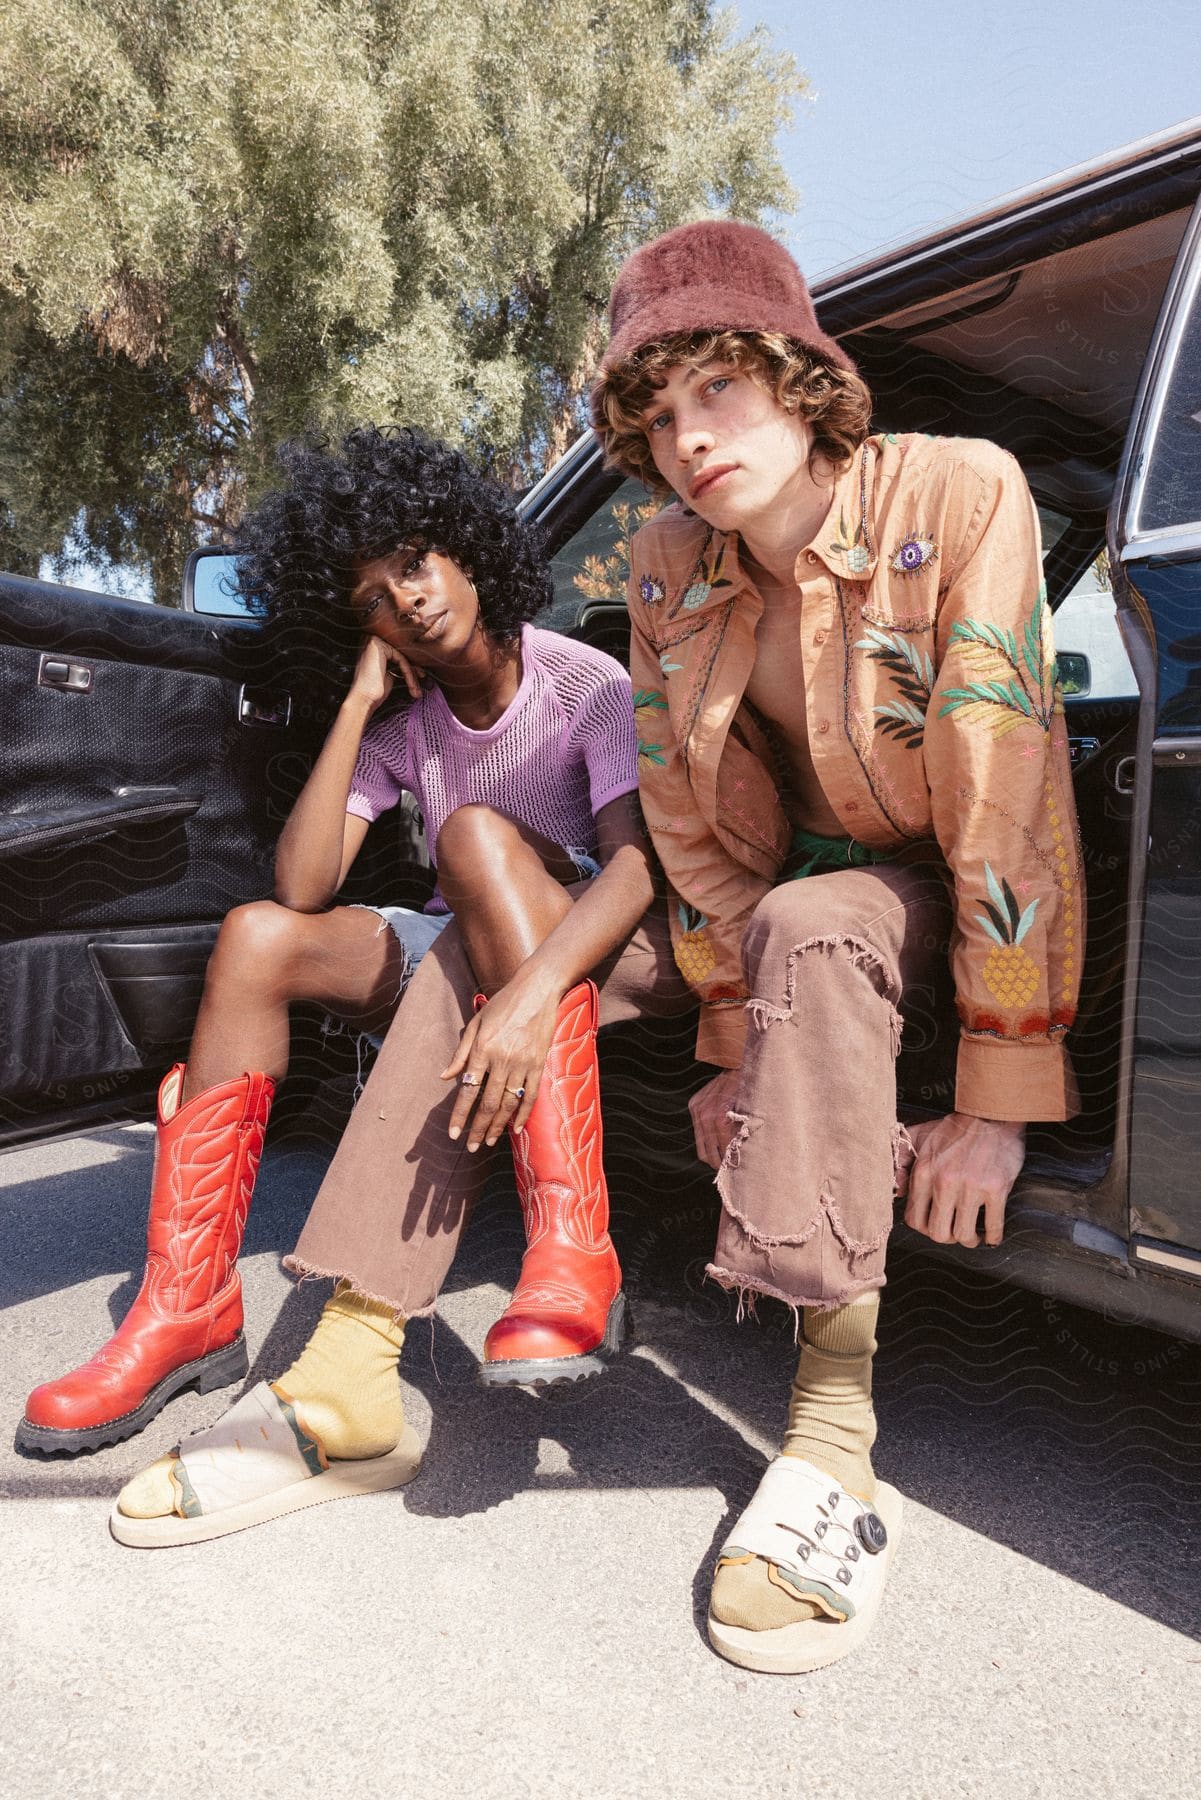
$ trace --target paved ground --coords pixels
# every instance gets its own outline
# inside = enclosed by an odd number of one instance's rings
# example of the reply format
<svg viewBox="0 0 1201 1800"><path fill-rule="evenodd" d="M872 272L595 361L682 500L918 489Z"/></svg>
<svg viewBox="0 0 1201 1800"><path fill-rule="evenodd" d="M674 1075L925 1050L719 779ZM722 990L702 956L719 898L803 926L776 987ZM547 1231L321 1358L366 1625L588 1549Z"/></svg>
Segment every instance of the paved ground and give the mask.
<svg viewBox="0 0 1201 1800"><path fill-rule="evenodd" d="M339 1503L221 1542L175 1552L131 1553L109 1540L105 1515L124 1476L221 1412L228 1396L182 1397L135 1443L76 1462L28 1460L0 1450L6 1568L0 1631L0 1786L24 1797L223 1796L512 1797L857 1796L1147 1796L1194 1791L1201 1750L1200 1361L1197 1351L951 1271L905 1249L895 1258L878 1373L879 1467L908 1497L907 1533L876 1635L860 1658L809 1678L754 1677L714 1658L703 1639L703 1609L713 1550L752 1490L777 1430L794 1354L784 1318L738 1324L723 1296L700 1283L711 1202L686 1189L621 1222L640 1345L618 1371L561 1399L488 1394L473 1384L474 1358L520 1254L513 1204L501 1193L481 1212L436 1330L414 1326L405 1359L410 1415L428 1445L426 1470L406 1492ZM11 1426L29 1386L89 1354L132 1296L152 1142L148 1127L128 1127L0 1158L0 1239L6 1246L0 1401ZM278 1374L307 1335L325 1290L294 1286L279 1272L327 1153L296 1137L268 1154L249 1231L245 1268L254 1379Z"/></svg>

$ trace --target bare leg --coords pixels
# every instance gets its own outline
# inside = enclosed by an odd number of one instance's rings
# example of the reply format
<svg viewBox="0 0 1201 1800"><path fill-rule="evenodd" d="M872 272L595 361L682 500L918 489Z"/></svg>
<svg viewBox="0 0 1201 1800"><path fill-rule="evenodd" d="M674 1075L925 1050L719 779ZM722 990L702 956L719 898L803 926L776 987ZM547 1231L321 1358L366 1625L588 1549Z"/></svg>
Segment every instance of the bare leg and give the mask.
<svg viewBox="0 0 1201 1800"><path fill-rule="evenodd" d="M458 923L479 987L489 996L505 985L570 910L572 901L563 884L578 880L578 871L562 848L518 821L483 805L467 805L453 812L439 831L437 843L439 886Z"/></svg>
<svg viewBox="0 0 1201 1800"><path fill-rule="evenodd" d="M258 901L233 909L223 922L209 966L187 1066L183 1102L248 1070L258 1070L280 1081L288 1070L289 1005L308 1000L328 1006L363 1030L383 1029L394 1012L403 972L404 955L394 933L371 911L341 906L323 914L301 914L271 901Z"/></svg>

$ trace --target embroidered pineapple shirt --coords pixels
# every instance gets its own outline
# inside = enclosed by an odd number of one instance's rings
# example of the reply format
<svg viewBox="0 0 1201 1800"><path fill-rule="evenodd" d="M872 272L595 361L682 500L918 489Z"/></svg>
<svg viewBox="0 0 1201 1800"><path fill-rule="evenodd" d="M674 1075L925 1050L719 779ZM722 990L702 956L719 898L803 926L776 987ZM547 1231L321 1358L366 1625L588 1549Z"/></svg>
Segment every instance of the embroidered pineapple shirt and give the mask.
<svg viewBox="0 0 1201 1800"><path fill-rule="evenodd" d="M1037 513L1017 460L985 440L886 434L868 437L836 484L827 520L794 565L801 606L805 735L820 789L849 838L884 854L924 842L946 862L954 907L951 964L960 1023L955 1109L970 1115L1017 1121L1060 1120L1077 1110L1075 1083L1063 1039L1075 1016L1084 939L1083 888L1069 753L1043 581ZM745 696L764 602L739 562L739 543L675 504L632 539L629 602L642 805L673 894L672 925L676 962L701 999L697 1058L731 1069L741 1062L747 1026L740 946L750 914L780 876L793 830L782 806L773 749Z"/></svg>

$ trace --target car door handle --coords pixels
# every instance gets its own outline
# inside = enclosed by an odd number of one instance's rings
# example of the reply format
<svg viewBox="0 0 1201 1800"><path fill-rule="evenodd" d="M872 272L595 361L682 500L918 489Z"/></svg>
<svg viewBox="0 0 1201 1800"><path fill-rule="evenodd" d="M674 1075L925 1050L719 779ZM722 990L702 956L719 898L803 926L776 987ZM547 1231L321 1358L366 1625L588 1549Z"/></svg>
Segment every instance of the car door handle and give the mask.
<svg viewBox="0 0 1201 1800"><path fill-rule="evenodd" d="M94 664L69 660L61 656L44 653L40 658L38 672L38 685L62 690L87 693L91 691L94 674Z"/></svg>
<svg viewBox="0 0 1201 1800"><path fill-rule="evenodd" d="M249 685L243 684L239 690L238 701L238 720L243 725L286 727L290 722L292 711L292 697L287 693L252 689Z"/></svg>

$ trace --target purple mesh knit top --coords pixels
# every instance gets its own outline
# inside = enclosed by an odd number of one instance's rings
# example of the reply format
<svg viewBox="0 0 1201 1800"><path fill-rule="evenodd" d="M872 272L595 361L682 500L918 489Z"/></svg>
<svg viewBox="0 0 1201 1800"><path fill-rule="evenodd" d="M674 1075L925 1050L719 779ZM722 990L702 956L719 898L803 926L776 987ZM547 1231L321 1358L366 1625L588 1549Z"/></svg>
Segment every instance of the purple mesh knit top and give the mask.
<svg viewBox="0 0 1201 1800"><path fill-rule="evenodd" d="M462 804L488 804L519 819L569 851L597 853L595 816L608 802L637 789L637 748L630 679L617 660L585 644L524 624L521 637L522 678L517 693L501 717L486 731L471 730L455 718L441 690L433 686L411 705L366 729L352 781L346 811L370 822L397 803L402 789L413 793L421 810L431 857L436 864L436 838L445 819ZM438 893L427 910L446 911Z"/></svg>

